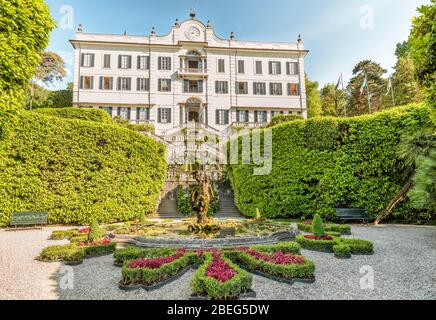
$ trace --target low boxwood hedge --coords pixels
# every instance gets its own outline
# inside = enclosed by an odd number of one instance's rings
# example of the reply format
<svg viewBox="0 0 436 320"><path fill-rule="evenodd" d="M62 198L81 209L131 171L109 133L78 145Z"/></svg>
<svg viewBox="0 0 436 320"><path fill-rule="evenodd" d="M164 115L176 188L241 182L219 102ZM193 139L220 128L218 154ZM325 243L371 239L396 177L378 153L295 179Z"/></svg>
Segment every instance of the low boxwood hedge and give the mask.
<svg viewBox="0 0 436 320"><path fill-rule="evenodd" d="M342 235L351 235L351 226L347 225L344 225L334 224L329 223L325 225L325 231L328 232L338 232ZM311 224L301 223L297 223L298 230L306 232L312 233L312 226Z"/></svg>
<svg viewBox="0 0 436 320"><path fill-rule="evenodd" d="M85 246L84 248L86 256L90 257L94 257L111 254L112 253L116 250L116 245L118 245L114 242L111 242L111 243L93 246Z"/></svg>
<svg viewBox="0 0 436 320"><path fill-rule="evenodd" d="M283 242L273 245L255 245L251 247L251 249L263 252L272 253L280 251L284 253L300 254L301 252L301 247L298 243L294 242Z"/></svg>
<svg viewBox="0 0 436 320"><path fill-rule="evenodd" d="M172 262L164 264L160 267L155 269L145 268L128 268L131 261L127 261L122 268L122 277L121 284L125 286L134 285L138 285L151 286L164 281L178 274L182 270L192 264L196 261L196 253L185 253L183 256L177 259Z"/></svg>
<svg viewBox="0 0 436 320"><path fill-rule="evenodd" d="M207 276L206 274L208 267L213 261L213 255L210 253L204 253L204 262L197 271L191 282L191 288L194 295L207 297L211 300L228 300L237 298L242 294L250 290L252 283L252 276L247 272L243 270L231 261L225 257L221 256L221 259L225 261L237 274L224 283L212 277Z"/></svg>
<svg viewBox="0 0 436 320"><path fill-rule="evenodd" d="M286 280L303 279L314 279L315 266L313 262L305 258L305 264L275 264L262 260L257 259L250 255L242 251L231 251L225 252L225 256L234 262L248 269L261 272L272 276Z"/></svg>
<svg viewBox="0 0 436 320"><path fill-rule="evenodd" d="M329 252L333 252L333 246L335 245L335 241L333 240L317 240L305 238L305 236L303 235L297 235L296 238L297 243L299 243L303 249L306 249L316 251Z"/></svg>
<svg viewBox="0 0 436 320"><path fill-rule="evenodd" d="M71 229L67 230L59 230L53 231L50 237L50 240L60 240L69 239L73 236L78 235L80 235L80 232L76 229Z"/></svg>
<svg viewBox="0 0 436 320"><path fill-rule="evenodd" d="M65 261L78 261L76 257L83 257L85 253L84 248L80 248L74 244L68 244L66 245L62 245L50 246L43 249L39 255L38 260L46 262Z"/></svg>
<svg viewBox="0 0 436 320"><path fill-rule="evenodd" d="M135 247L129 247L127 248L119 249L115 251L113 255L114 257L114 264L120 266L121 266L127 261L144 258L152 258L172 256L176 253L176 249L164 248L154 248L146 249Z"/></svg>
<svg viewBox="0 0 436 320"><path fill-rule="evenodd" d="M338 244L343 244L348 245L351 249L351 253L354 255L370 255L374 253L374 247L372 242L367 240L359 239L351 239L339 238L335 238L335 242Z"/></svg>
<svg viewBox="0 0 436 320"><path fill-rule="evenodd" d="M349 258L351 257L351 253L352 251L350 246L346 244L338 244L333 247L333 250L336 258Z"/></svg>

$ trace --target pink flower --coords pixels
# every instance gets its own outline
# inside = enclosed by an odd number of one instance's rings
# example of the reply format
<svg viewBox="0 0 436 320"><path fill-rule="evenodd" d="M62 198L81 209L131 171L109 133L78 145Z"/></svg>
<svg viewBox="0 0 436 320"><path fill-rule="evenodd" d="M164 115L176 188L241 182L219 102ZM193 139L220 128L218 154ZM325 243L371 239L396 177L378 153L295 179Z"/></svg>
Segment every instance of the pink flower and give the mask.
<svg viewBox="0 0 436 320"><path fill-rule="evenodd" d="M206 271L206 275L209 277L215 278L217 280L221 282L226 282L233 278L237 273L234 269L229 266L225 261L220 258L220 254L214 254L213 260L211 264L210 263Z"/></svg>
<svg viewBox="0 0 436 320"><path fill-rule="evenodd" d="M77 231L79 231L79 233L85 233L83 234L89 233L90 229L91 228L81 228Z"/></svg>
<svg viewBox="0 0 436 320"><path fill-rule="evenodd" d="M132 269L144 268L151 269L157 269L161 267L162 265L170 263L178 259L179 259L186 254L186 249L179 249L174 256L155 258L141 259L135 260L130 263L128 267Z"/></svg>
<svg viewBox="0 0 436 320"><path fill-rule="evenodd" d="M104 240L92 242L78 242L77 246L78 245L80 247L94 247L98 246L107 245L111 243L112 243L112 241L108 239L104 239Z"/></svg>
<svg viewBox="0 0 436 320"><path fill-rule="evenodd" d="M290 254L286 254L281 251L278 251L272 254L268 254L259 252L245 247L236 249L236 250L244 252L249 255L256 259L265 261L273 264L282 265L298 264L300 265L305 263L305 258L301 256L298 256Z"/></svg>
<svg viewBox="0 0 436 320"><path fill-rule="evenodd" d="M331 236L325 235L321 237L318 237L314 235L307 235L303 236L307 239L314 240L325 240L330 241L334 239Z"/></svg>

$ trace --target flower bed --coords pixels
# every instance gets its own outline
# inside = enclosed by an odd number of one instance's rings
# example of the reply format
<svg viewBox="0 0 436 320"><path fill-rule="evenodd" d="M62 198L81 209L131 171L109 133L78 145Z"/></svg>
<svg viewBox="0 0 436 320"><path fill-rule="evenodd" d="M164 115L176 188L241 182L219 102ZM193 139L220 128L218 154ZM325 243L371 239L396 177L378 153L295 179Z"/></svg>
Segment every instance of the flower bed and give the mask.
<svg viewBox="0 0 436 320"><path fill-rule="evenodd" d="M163 248L151 249L144 249L136 247L129 247L127 248L119 249L114 252L114 264L117 266L123 266L126 261L144 258L154 258L170 256L174 255L177 251L174 249Z"/></svg>
<svg viewBox="0 0 436 320"><path fill-rule="evenodd" d="M267 254L257 251L252 248L241 248L225 252L226 257L248 269L261 272L268 276L272 276L278 279L291 281L300 280L309 280L314 278L315 265L303 256L291 254L287 254L281 251L277 251L271 254Z"/></svg>
<svg viewBox="0 0 436 320"><path fill-rule="evenodd" d="M333 247L335 244L334 238L329 236L325 236L320 238L313 235L298 235L296 238L296 242L300 244L302 248L310 250L325 252L333 252Z"/></svg>
<svg viewBox="0 0 436 320"><path fill-rule="evenodd" d="M196 254L187 252L184 250L178 250L175 255L171 257L149 258L134 260L126 262L122 269L122 279L120 283L120 288L129 290L129 288L136 289L138 286L146 289L165 281L177 275L177 274L191 265L196 261Z"/></svg>
<svg viewBox="0 0 436 320"><path fill-rule="evenodd" d="M337 232L343 235L351 235L351 226L347 225L331 224L324 224L325 231L330 232ZM297 223L298 230L311 233L312 231L312 221L305 221L301 223Z"/></svg>
<svg viewBox="0 0 436 320"><path fill-rule="evenodd" d="M206 297L211 300L229 300L238 298L241 295L249 291L252 284L252 276L248 273L237 266L228 259L217 253L203 253L204 262L197 271L191 283L191 286L194 296Z"/></svg>

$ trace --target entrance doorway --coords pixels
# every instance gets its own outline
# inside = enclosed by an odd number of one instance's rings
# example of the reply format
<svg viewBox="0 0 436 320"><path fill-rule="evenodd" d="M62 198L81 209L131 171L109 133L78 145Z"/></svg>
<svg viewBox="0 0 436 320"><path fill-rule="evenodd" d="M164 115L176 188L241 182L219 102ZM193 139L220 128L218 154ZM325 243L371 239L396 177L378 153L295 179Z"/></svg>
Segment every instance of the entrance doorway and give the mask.
<svg viewBox="0 0 436 320"><path fill-rule="evenodd" d="M188 114L188 122L200 122L199 116L199 112L197 111L189 111Z"/></svg>

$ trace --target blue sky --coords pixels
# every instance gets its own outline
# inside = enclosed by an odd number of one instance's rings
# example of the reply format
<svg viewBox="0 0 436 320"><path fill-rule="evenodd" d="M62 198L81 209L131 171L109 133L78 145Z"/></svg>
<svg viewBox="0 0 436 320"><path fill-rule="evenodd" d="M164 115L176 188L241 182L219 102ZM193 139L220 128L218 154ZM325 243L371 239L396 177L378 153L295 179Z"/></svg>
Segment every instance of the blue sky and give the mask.
<svg viewBox="0 0 436 320"><path fill-rule="evenodd" d="M54 86L53 89L64 88L71 79L72 69L72 48L68 40L74 38L76 28L79 23L83 24L85 32L122 34L126 30L133 35L146 35L154 25L159 34L167 34L177 17L181 20L187 19L191 7L196 8L197 18L205 22L210 19L216 32L220 37L227 37L233 30L239 40L274 41L296 41L297 35L301 32L306 48L311 51L306 61L306 69L310 78L323 84L336 81L342 71L346 82L351 77L353 66L362 59L374 59L391 72L391 67L396 63L394 54L396 43L407 39L411 25L411 19L416 13L416 8L421 5L430 3L430 0L249 0L123 0L46 0L50 7L52 15L58 22L58 27L53 32L48 50L58 52L66 61L69 76L65 81Z"/></svg>

